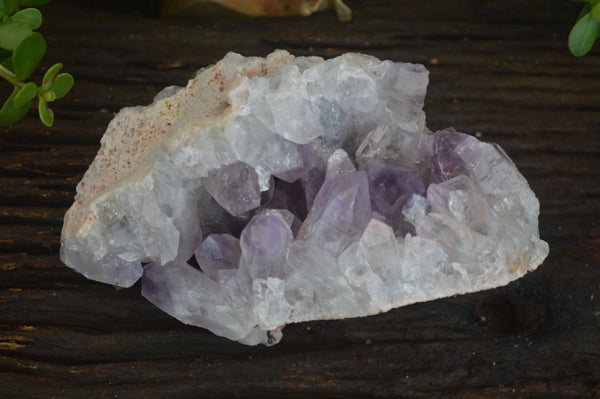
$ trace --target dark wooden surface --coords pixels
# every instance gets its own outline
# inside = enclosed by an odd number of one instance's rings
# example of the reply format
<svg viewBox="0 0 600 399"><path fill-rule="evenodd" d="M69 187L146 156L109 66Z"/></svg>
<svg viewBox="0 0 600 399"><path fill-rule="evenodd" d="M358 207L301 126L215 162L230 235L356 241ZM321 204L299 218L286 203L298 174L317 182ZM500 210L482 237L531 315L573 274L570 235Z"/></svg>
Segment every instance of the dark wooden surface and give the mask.
<svg viewBox="0 0 600 399"><path fill-rule="evenodd" d="M600 398L600 49L579 60L569 55L565 39L581 5L556 0L488 1L347 0L356 18L348 25L339 24L332 12L305 18L187 22L165 21L85 8L56 1L44 7L45 23L42 30L50 47L43 66L61 60L77 80L71 95L55 104L57 122L51 130L43 127L33 116L0 132L0 398L190 398L194 397L323 398L395 397L400 398ZM361 51L386 59L424 63L431 71L426 110L432 130L451 126L503 145L541 199L541 236L550 243L551 254L541 268L507 287L410 306L369 318L304 323L285 327L283 341L275 347L247 347L212 335L204 330L183 325L146 302L139 294L139 285L122 291L86 279L61 264L57 255L63 214L72 201L74 187L99 148L99 140L113 113L125 106L149 103L156 92L168 84L184 84L197 68L216 62L230 49L248 55L264 55L279 47L300 55L334 56L347 51Z"/></svg>

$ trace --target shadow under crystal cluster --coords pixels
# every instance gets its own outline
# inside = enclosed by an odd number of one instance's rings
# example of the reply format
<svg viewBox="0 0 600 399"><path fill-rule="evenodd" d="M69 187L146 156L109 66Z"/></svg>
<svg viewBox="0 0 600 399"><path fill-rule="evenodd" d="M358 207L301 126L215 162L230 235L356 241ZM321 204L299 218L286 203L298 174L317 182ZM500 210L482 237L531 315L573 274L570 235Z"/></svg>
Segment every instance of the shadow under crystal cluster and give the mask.
<svg viewBox="0 0 600 399"><path fill-rule="evenodd" d="M66 264L92 279L128 288L141 278L143 295L161 309L185 323L207 328L216 334L248 344L279 342L282 327L291 322L372 315L403 305L503 285L536 268L548 254L547 244L538 238L539 203L523 177L501 148L450 129L433 133L426 128L423 107L429 72L421 65L390 62L359 54L346 54L328 61L317 57L296 57L278 50L265 58L246 58L232 52L214 66L204 69L184 88L169 87L159 94L151 106L123 109L109 125L97 157L78 186L75 202L66 214L60 256Z"/></svg>

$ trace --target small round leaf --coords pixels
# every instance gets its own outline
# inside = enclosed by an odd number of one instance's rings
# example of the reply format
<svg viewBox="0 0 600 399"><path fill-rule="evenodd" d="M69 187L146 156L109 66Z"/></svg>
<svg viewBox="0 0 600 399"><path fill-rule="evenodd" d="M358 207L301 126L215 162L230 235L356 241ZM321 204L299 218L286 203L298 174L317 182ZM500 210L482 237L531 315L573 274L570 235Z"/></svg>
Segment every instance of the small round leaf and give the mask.
<svg viewBox="0 0 600 399"><path fill-rule="evenodd" d="M34 8L29 8L18 11L10 18L14 21L21 22L28 26L32 29L36 29L40 27L42 23L42 15L40 11Z"/></svg>
<svg viewBox="0 0 600 399"><path fill-rule="evenodd" d="M20 89L13 99L15 106L21 106L26 105L37 96L37 87L35 83L31 82L28 83Z"/></svg>
<svg viewBox="0 0 600 399"><path fill-rule="evenodd" d="M14 98L18 93L18 89L15 89L10 97L9 97L0 110L0 124L5 125L11 124L16 122L23 118L27 113L29 109L29 104L18 106L14 103Z"/></svg>
<svg viewBox="0 0 600 399"><path fill-rule="evenodd" d="M589 12L581 18L573 27L568 38L568 46L572 54L576 56L582 56L588 53L591 49L595 40L600 36L600 22L592 17L591 12Z"/></svg>
<svg viewBox="0 0 600 399"><path fill-rule="evenodd" d="M64 97L70 90L73 86L74 82L73 76L67 73L62 73L57 76L54 81L50 84L49 89L55 93L57 99Z"/></svg>
<svg viewBox="0 0 600 399"><path fill-rule="evenodd" d="M51 127L54 121L54 115L53 111L49 108L46 102L42 98L38 98L38 111L40 119L45 126Z"/></svg>
<svg viewBox="0 0 600 399"><path fill-rule="evenodd" d="M22 22L8 20L0 23L0 47L10 50L14 50L21 42L23 40L32 32L31 28Z"/></svg>
<svg viewBox="0 0 600 399"><path fill-rule="evenodd" d="M21 80L25 80L34 72L42 58L46 50L46 43L42 35L36 32L33 32L22 41L14 51L12 57L15 74Z"/></svg>
<svg viewBox="0 0 600 399"><path fill-rule="evenodd" d="M42 85L46 85L52 82L56 77L62 68L62 63L56 63L48 69L45 73L42 81Z"/></svg>
<svg viewBox="0 0 600 399"><path fill-rule="evenodd" d="M41 94L43 99L47 102L51 102L55 100L56 99L56 95L54 91L48 90L50 91L45 91Z"/></svg>

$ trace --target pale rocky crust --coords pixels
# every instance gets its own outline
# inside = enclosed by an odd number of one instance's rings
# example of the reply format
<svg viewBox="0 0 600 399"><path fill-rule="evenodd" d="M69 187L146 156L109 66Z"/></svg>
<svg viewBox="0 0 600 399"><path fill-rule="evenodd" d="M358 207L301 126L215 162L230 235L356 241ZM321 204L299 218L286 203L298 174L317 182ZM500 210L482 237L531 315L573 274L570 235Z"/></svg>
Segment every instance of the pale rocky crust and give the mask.
<svg viewBox="0 0 600 399"><path fill-rule="evenodd" d="M142 294L160 308L183 322L207 328L216 334L248 344L279 342L284 324L309 320L365 316L416 302L504 285L538 266L548 254L548 245L538 237L539 203L521 174L501 148L451 130L432 133L426 127L422 109L429 72L422 65L395 63L360 54L348 54L326 61L316 57L295 57L280 49L265 58L246 58L230 52L216 65L200 71L184 88L168 87L148 107L124 108L110 124L102 140L101 149L78 187L75 202L66 215L62 234L61 260L88 278L128 288L142 277Z"/></svg>

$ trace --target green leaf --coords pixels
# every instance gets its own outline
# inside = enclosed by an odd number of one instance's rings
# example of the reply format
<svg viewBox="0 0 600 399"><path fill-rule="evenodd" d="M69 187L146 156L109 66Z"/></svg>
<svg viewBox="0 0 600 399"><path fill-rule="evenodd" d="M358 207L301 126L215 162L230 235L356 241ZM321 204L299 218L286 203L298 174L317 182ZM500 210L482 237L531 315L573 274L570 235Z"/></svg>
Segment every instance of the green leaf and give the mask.
<svg viewBox="0 0 600 399"><path fill-rule="evenodd" d="M15 73L18 79L22 81L26 79L34 72L42 58L46 50L46 43L42 35L36 32L33 32L20 43L18 47L14 50L12 58Z"/></svg>
<svg viewBox="0 0 600 399"><path fill-rule="evenodd" d="M51 127L54 121L54 115L53 111L49 108L46 102L42 98L38 98L38 111L40 119L45 126Z"/></svg>
<svg viewBox="0 0 600 399"><path fill-rule="evenodd" d="M29 104L18 106L14 103L14 98L18 93L18 89L15 89L11 95L4 104L0 110L0 124L6 125L14 123L23 118L27 113L29 109Z"/></svg>
<svg viewBox="0 0 600 399"><path fill-rule="evenodd" d="M20 0L20 3L21 7L25 7L36 6L42 5L47 3L51 0Z"/></svg>
<svg viewBox="0 0 600 399"><path fill-rule="evenodd" d="M37 87L35 83L31 82L21 88L15 96L13 100L14 104L19 107L26 105L37 96Z"/></svg>
<svg viewBox="0 0 600 399"><path fill-rule="evenodd" d="M571 52L575 56L582 56L588 53L591 49L595 40L600 36L600 23L591 16L591 12L589 12L581 18L574 26L571 31L568 40L568 46Z"/></svg>
<svg viewBox="0 0 600 399"><path fill-rule="evenodd" d="M32 29L36 29L40 27L42 23L42 15L40 11L34 8L28 8L19 11L12 16L10 20L21 22L28 26Z"/></svg>
<svg viewBox="0 0 600 399"><path fill-rule="evenodd" d="M54 91L50 90L46 91L44 91L41 95L43 99L47 102L51 102L56 100L56 95Z"/></svg>
<svg viewBox="0 0 600 399"><path fill-rule="evenodd" d="M0 18L1 18L5 16L10 16L16 12L19 8L19 0L0 0Z"/></svg>
<svg viewBox="0 0 600 399"><path fill-rule="evenodd" d="M73 86L74 82L73 76L67 73L63 73L58 75L54 81L50 84L49 89L55 93L57 99L64 97L70 90Z"/></svg>
<svg viewBox="0 0 600 399"><path fill-rule="evenodd" d="M62 63L56 63L48 69L45 73L42 81L42 85L46 85L50 83L55 79L58 73L62 68Z"/></svg>
<svg viewBox="0 0 600 399"><path fill-rule="evenodd" d="M0 23L0 47L10 50L14 50L20 43L20 42L32 32L31 28L25 24L21 22L8 20Z"/></svg>

